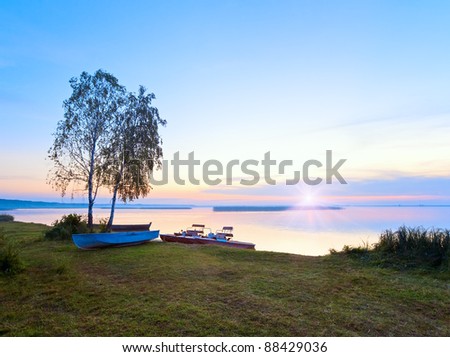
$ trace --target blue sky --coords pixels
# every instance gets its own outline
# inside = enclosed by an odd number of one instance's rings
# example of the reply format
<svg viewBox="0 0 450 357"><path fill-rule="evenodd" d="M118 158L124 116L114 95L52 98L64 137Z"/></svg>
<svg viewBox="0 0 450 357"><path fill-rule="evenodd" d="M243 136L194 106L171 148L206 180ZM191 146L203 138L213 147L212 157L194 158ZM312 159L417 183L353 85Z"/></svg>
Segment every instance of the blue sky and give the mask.
<svg viewBox="0 0 450 357"><path fill-rule="evenodd" d="M450 170L450 69L450 2L441 1L309 1L1 1L0 11L0 197L59 200L59 195L44 182L51 163L45 160L57 122L62 118L62 101L70 95L69 79L84 71L93 72L100 68L111 72L130 90L137 90L140 83L156 94L155 104L168 124L161 132L165 157L170 159L176 150L185 156L192 150L200 160L260 159L267 150L278 160L289 159L300 164L309 159L322 159L326 150L333 150L335 157L348 159L341 172L350 184L293 187L260 185L255 187L197 186L177 186L173 184L156 188L145 202L247 202L259 195L257 202L302 202L305 197L316 197L317 202L358 203L450 203L450 187L447 180ZM105 191L102 200L109 200Z"/></svg>

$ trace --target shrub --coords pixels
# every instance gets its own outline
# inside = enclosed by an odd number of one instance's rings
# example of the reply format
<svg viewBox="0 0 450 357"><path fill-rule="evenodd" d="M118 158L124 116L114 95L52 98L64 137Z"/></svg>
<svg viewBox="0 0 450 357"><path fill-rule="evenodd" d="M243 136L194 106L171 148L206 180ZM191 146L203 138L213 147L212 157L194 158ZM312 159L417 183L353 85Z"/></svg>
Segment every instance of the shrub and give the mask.
<svg viewBox="0 0 450 357"><path fill-rule="evenodd" d="M101 218L99 221L98 228L99 232L102 233L106 233L107 231L107 224L109 220L110 219L105 218Z"/></svg>
<svg viewBox="0 0 450 357"><path fill-rule="evenodd" d="M85 233L89 232L87 225L87 220L82 215L74 214L70 214L68 215L64 215L61 220L57 220L51 225L54 227L45 233L45 238L51 240L70 240L72 235L72 234Z"/></svg>
<svg viewBox="0 0 450 357"><path fill-rule="evenodd" d="M430 266L448 269L450 253L450 230L446 229L432 229L428 230L421 227L410 228L412 227L401 226L395 231L389 229L384 231L380 236L378 242L374 244L371 250L368 244L358 247L343 246L342 253L349 255L357 255L373 262L385 265L407 267Z"/></svg>
<svg viewBox="0 0 450 357"><path fill-rule="evenodd" d="M0 272L9 275L13 275L23 270L23 265L22 261L20 257L19 250L17 246L14 241L8 238L4 235L3 231L0 231Z"/></svg>
<svg viewBox="0 0 450 357"><path fill-rule="evenodd" d="M368 242L363 242L363 244L357 247L353 247L345 244L342 250L345 254L349 254L360 255L368 253L370 251L370 247Z"/></svg>
<svg viewBox="0 0 450 357"><path fill-rule="evenodd" d="M14 221L14 217L11 215L5 214L1 214L0 217L0 222L10 222Z"/></svg>
<svg viewBox="0 0 450 357"><path fill-rule="evenodd" d="M398 257L402 259L408 259L429 264L433 266L438 266L448 261L450 250L450 230L446 229L433 229L427 230L422 227L411 228L402 225L397 231L387 230L381 234L379 241L374 247L375 252L387 253Z"/></svg>

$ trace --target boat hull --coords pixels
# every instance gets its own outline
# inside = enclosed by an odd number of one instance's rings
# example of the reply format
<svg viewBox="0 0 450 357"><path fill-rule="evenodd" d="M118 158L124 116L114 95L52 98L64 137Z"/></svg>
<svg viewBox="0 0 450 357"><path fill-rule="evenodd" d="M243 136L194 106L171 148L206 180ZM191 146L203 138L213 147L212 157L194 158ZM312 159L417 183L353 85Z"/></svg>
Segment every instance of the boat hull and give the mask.
<svg viewBox="0 0 450 357"><path fill-rule="evenodd" d="M199 244L212 245L216 245L234 248L247 249L255 249L255 244L247 242L233 241L223 241L210 238L198 237L188 236L184 236L172 234L161 234L160 237L163 241L167 242L171 242L187 244Z"/></svg>
<svg viewBox="0 0 450 357"><path fill-rule="evenodd" d="M159 234L159 229L154 231L125 232L109 233L99 233L77 234L72 234L72 239L74 243L78 248L86 250L98 249L103 247L122 246L141 244L152 240L158 238Z"/></svg>

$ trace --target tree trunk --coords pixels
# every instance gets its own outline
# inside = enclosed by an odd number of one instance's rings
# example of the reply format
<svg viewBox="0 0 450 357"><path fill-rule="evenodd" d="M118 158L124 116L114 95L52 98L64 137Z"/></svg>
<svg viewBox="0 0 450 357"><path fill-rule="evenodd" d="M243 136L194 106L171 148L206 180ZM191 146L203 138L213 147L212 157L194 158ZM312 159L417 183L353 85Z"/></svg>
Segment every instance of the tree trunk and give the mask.
<svg viewBox="0 0 450 357"><path fill-rule="evenodd" d="M91 150L90 165L89 169L88 184L88 228L92 230L93 224L93 207L95 199L93 195L93 187L94 165L94 158L96 147L96 143L94 140L94 144Z"/></svg>
<svg viewBox="0 0 450 357"><path fill-rule="evenodd" d="M92 229L93 225L93 207L94 203L93 194L93 189L92 174L90 171L88 181L88 228L91 229Z"/></svg>
<svg viewBox="0 0 450 357"><path fill-rule="evenodd" d="M91 200L89 200L88 209L88 228L91 229L92 229L93 225L93 206L94 202Z"/></svg>
<svg viewBox="0 0 450 357"><path fill-rule="evenodd" d="M116 181L113 192L113 196L112 198L110 216L106 227L106 231L109 232L110 231L113 224L115 210L115 206L116 202L118 189L121 182L124 169L124 165L121 165L119 174L118 175L116 179Z"/></svg>
<svg viewBox="0 0 450 357"><path fill-rule="evenodd" d="M106 231L108 232L110 231L113 224L115 209L116 200L117 196L117 193L119 185L117 183L114 188L114 189L111 206L110 216L106 227Z"/></svg>

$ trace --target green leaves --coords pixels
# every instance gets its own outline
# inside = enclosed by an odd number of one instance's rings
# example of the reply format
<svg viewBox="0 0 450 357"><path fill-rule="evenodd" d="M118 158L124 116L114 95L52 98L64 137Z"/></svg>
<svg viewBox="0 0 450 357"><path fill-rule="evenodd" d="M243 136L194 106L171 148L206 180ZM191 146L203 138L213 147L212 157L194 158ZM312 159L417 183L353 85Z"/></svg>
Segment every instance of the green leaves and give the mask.
<svg viewBox="0 0 450 357"><path fill-rule="evenodd" d="M151 189L148 176L155 167L160 167L162 155L161 140L158 131L158 126L167 124L160 117L157 108L150 106L155 97L154 93L147 93L144 87L140 86L137 95L126 90L112 74L99 69L92 75L84 71L78 78L74 77L69 81L72 91L71 97L63 102L64 118L58 123L53 144L48 153L54 166L49 175L48 182L64 195L71 184L74 190L87 190L89 206L88 221L92 224L92 209L99 187L106 186L114 193L113 206L117 194L122 201L126 202L148 194Z"/></svg>
<svg viewBox="0 0 450 357"><path fill-rule="evenodd" d="M115 133L107 149L109 175L105 184L118 193L120 199L125 202L147 195L151 188L149 181L149 175L155 167L160 167L162 155L161 140L158 130L158 126L167 124L159 116L157 108L151 106L152 101L155 97L153 93L146 94L145 88L141 86L138 95L131 93L127 94L125 109L120 116L116 116Z"/></svg>

